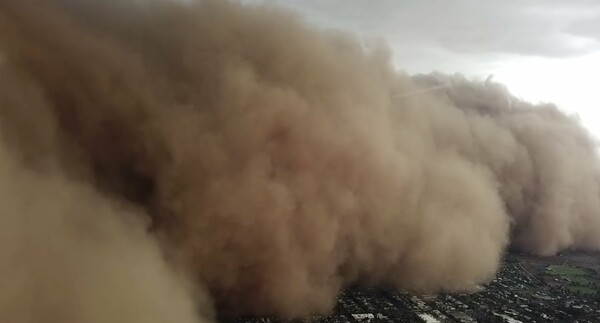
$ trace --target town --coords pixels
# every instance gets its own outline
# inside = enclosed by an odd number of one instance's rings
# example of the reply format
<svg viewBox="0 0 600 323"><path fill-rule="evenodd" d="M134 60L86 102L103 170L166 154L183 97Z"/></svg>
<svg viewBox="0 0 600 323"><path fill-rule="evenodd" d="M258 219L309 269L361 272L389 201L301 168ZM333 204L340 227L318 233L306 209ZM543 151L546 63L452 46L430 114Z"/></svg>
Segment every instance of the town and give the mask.
<svg viewBox="0 0 600 323"><path fill-rule="evenodd" d="M338 299L334 313L329 316L314 316L301 320L295 320L289 322L424 322L428 323L443 322L553 322L557 321L582 322L600 322L600 257L596 254L572 253L543 258L514 253L505 256L495 279L480 288L478 292L467 294L456 293L442 294L411 294L387 288L352 288L343 292ZM228 322L286 322L281 320L266 318L240 318L233 320L220 320Z"/></svg>

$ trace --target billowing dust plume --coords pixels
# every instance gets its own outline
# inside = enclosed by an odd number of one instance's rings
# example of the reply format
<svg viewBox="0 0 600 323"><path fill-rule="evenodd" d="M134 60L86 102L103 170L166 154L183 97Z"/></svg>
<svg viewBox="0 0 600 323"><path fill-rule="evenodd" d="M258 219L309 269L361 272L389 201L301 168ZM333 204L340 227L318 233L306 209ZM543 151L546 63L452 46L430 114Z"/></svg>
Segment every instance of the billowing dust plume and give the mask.
<svg viewBox="0 0 600 323"><path fill-rule="evenodd" d="M141 209L123 201L102 196L90 183L65 176L58 158L60 143L56 121L51 114L49 98L43 95L43 87L9 66L1 66L0 71L0 113L1 117L0 172L0 315L2 322L27 323L41 322L56 323L102 323L107 322L128 323L199 322L198 315L203 299L199 290L197 297L192 297L195 290L184 277L167 262L157 240L148 233L148 218Z"/></svg>
<svg viewBox="0 0 600 323"><path fill-rule="evenodd" d="M469 290L493 277L502 254L508 247L547 256L568 248L598 249L600 245L600 169L593 141L577 121L549 105L532 105L512 97L502 85L469 81L459 76L431 75L408 76L393 70L386 50L346 35L312 30L293 14L270 7L246 6L225 1L0 0L0 126L3 144L0 156L1 196L0 256L2 287L0 294L0 316L15 322L196 322L206 311L205 293L220 312L290 317L329 311L339 290L350 284L387 284L414 291Z"/></svg>

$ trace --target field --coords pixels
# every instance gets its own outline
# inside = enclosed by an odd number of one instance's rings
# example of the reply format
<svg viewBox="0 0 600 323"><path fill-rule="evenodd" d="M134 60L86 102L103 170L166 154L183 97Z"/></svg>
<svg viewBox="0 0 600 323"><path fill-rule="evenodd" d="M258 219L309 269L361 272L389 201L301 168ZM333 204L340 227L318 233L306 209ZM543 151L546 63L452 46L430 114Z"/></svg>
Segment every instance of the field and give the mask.
<svg viewBox="0 0 600 323"><path fill-rule="evenodd" d="M579 268L574 267L566 265L550 265L548 268L548 272L549 274L553 274L561 276L583 276L587 274L585 271Z"/></svg>
<svg viewBox="0 0 600 323"><path fill-rule="evenodd" d="M590 276L590 273L584 269L568 265L549 265L546 272L549 275L559 277L564 281L564 287L571 292L585 294L595 294L600 287L597 280Z"/></svg>

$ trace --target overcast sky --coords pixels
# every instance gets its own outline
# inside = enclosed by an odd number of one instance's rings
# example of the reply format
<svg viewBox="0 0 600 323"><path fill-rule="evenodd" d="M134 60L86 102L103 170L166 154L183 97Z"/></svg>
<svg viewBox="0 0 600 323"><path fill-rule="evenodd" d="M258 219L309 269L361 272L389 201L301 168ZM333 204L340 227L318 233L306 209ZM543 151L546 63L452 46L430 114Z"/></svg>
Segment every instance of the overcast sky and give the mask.
<svg viewBox="0 0 600 323"><path fill-rule="evenodd" d="M397 68L412 73L427 73L435 70L448 73L458 72L470 77L486 78L490 74L494 74L494 79L507 85L514 94L530 101L552 101L565 111L579 115L585 126L600 139L600 0L492 0L261 0L245 0L251 3L270 3L291 8L297 11L310 23L320 28L347 30L358 34L362 37L384 39L394 52L394 63Z"/></svg>

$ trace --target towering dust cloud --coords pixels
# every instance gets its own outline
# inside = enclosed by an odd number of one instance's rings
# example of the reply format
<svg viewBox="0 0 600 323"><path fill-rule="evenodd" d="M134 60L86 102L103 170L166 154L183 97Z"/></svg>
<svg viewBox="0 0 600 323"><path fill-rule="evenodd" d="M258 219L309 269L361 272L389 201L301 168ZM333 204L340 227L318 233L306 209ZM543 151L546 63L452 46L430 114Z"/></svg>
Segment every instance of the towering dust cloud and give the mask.
<svg viewBox="0 0 600 323"><path fill-rule="evenodd" d="M210 316L210 306L231 314L264 314L292 317L330 310L338 290L350 284L387 284L414 291L468 290L493 277L503 251L509 247L546 256L568 248L598 249L600 245L600 168L593 141L579 123L550 105L532 105L512 97L501 85L467 81L459 76L431 75L407 76L392 69L386 50L359 42L351 36L313 31L294 15L274 8L245 6L225 1L192 2L92 0L0 0L0 123L2 146L0 157L1 195L0 257L2 288L0 292L0 315L14 322L197 322Z"/></svg>

